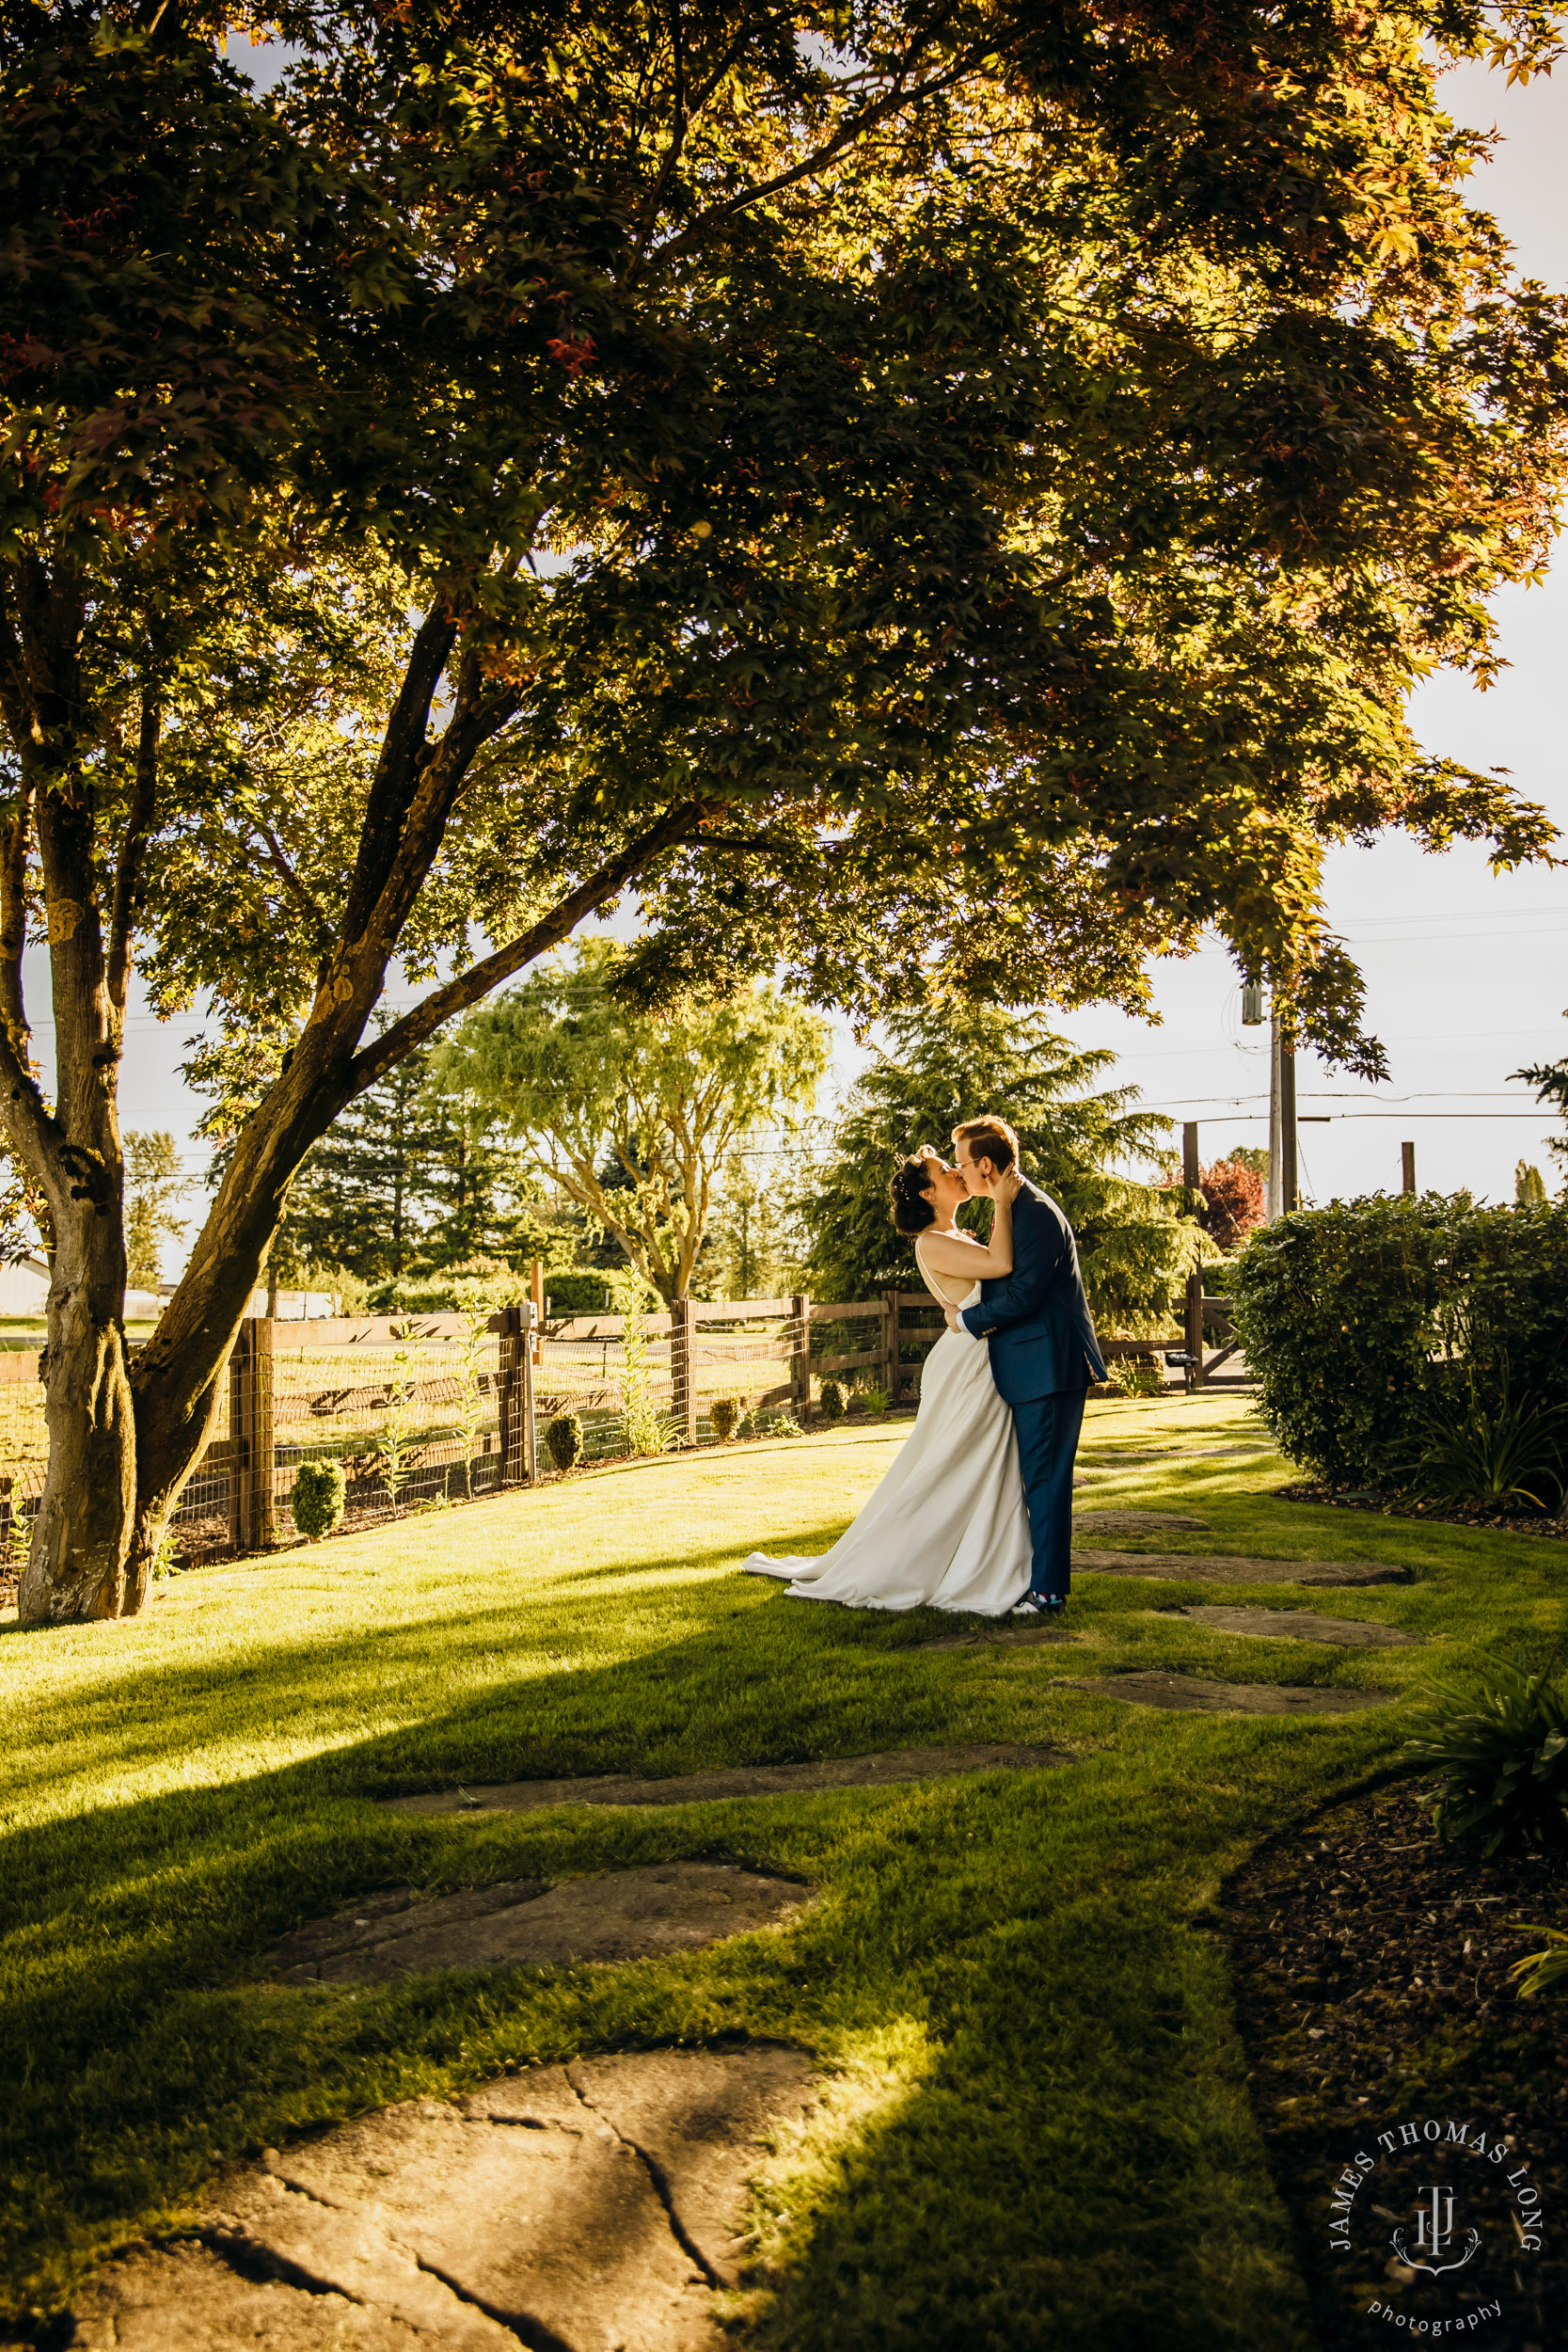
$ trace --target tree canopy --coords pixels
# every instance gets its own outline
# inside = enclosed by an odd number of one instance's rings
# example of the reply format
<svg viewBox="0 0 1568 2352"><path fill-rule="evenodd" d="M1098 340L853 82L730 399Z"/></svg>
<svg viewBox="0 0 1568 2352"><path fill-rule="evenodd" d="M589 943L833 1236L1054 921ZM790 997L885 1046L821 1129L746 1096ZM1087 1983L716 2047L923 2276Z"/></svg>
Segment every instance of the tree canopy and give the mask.
<svg viewBox="0 0 1568 2352"><path fill-rule="evenodd" d="M640 7L301 5L277 16L300 61L264 96L221 60L225 11L122 4L12 9L0 24L8 238L0 252L0 707L8 743L0 838L0 1113L57 1243L48 1366L53 1459L23 1612L66 1615L137 1606L162 1520L211 1423L218 1370L303 1157L349 1100L631 885L649 930L620 980L645 1006L768 971L863 1020L956 989L1004 1001L1143 1000L1145 959L1217 924L1317 1043L1370 1070L1354 971L1324 931L1316 883L1325 845L1397 823L1433 846L1472 834L1505 864L1539 852L1550 829L1505 783L1423 759L1402 717L1404 691L1433 662L1490 665L1489 590L1538 565L1562 469L1560 311L1541 289L1510 284L1502 240L1462 199L1477 141L1441 115L1442 61L1505 39L1527 66L1550 49L1541 12L1453 0L1404 12L1006 4ZM180 1290L133 1369L114 1330L124 1277L123 1168L114 1083L135 956L165 1006L211 997L232 1149ZM29 923L50 942L58 1093L38 1089L20 969ZM367 1030L393 964L428 993L378 1034Z"/></svg>
<svg viewBox="0 0 1568 2352"><path fill-rule="evenodd" d="M617 1001L613 985L629 955L617 942L586 941L570 963L544 968L520 987L468 1013L436 1052L436 1067L449 1084L461 1083L518 1142L525 1159L618 1241L631 1265L667 1302L687 1295L708 1225L714 1184L741 1131L765 1122L786 1123L812 1102L828 1064L828 1025L819 1016L758 984L733 994L693 994L670 1014L639 1012ZM607 1181L607 1157L618 1181Z"/></svg>
<svg viewBox="0 0 1568 2352"><path fill-rule="evenodd" d="M1038 1013L1018 1014L959 1003L925 1016L899 1016L890 1025L887 1046L863 1073L832 1128L831 1147L799 1205L809 1240L808 1267L812 1295L830 1302L874 1298L881 1289L911 1287L911 1244L892 1224L887 1184L898 1162L928 1142L950 1158L952 1131L959 1122L990 1112L1007 1119L1019 1133L1023 1170L1060 1201L1077 1233L1085 1285L1107 1329L1135 1336L1168 1323L1170 1298L1193 1263L1195 1230L1157 1182L1140 1182L1128 1167L1158 1158L1170 1124L1164 1117L1136 1108L1136 1089L1095 1087L1115 1063L1111 1051L1076 1049ZM977 1200L960 1212L960 1222L989 1227L990 1205Z"/></svg>

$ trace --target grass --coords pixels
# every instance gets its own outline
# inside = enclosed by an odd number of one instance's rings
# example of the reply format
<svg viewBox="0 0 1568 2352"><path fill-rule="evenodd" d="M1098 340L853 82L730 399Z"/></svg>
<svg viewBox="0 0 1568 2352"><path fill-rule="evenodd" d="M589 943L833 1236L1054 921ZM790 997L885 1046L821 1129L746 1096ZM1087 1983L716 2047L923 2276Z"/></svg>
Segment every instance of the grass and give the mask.
<svg viewBox="0 0 1568 2352"><path fill-rule="evenodd" d="M1118 1452L1251 1437L1244 1396L1091 1406L1084 1451L1103 1469L1079 1502L1195 1510L1211 1525L1148 1547L1400 1559L1418 1583L1312 1595L1305 1604L1428 1633L1430 1647L1357 1652L1227 1637L1155 1611L1217 1589L1082 1577L1072 1647L924 1652L954 1621L803 1605L735 1570L745 1550L825 1548L892 1461L907 1423L626 1467L254 1562L185 1573L129 1625L0 1632L0 2293L13 2323L58 2309L83 2267L128 2239L177 2221L218 2162L398 2097L467 2088L512 2062L753 2032L800 2040L832 2071L832 2093L761 2184L761 2282L736 2307L758 2345L910 2352L1110 2344L1307 2352L1306 2302L1248 2102L1221 1948L1195 1918L1261 1838L1388 1766L1409 1709L1288 1720L1163 1714L1065 1691L1061 1677L1155 1665L1242 1680L1410 1686L1558 1624L1565 1569L1557 1549L1523 1538L1280 1503L1277 1456L1118 1463ZM800 1922L666 1963L449 1976L359 1989L285 1992L259 1982L258 1959L281 1933L390 1880L438 1892L515 1877L556 1877L676 1856L725 1859L799 1876L820 1891ZM975 1739L1040 1741L1073 1753L1070 1771L664 1809L423 1819L380 1812L375 1796L431 1787L612 1769L664 1772ZM1273 1585L1224 1589L1225 1600L1298 1600Z"/></svg>

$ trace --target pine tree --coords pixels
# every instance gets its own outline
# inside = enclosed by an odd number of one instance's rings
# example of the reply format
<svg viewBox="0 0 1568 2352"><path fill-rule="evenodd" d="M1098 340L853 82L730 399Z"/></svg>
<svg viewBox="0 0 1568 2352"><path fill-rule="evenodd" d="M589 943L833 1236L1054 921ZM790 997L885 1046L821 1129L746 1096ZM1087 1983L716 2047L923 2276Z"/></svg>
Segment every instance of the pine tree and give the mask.
<svg viewBox="0 0 1568 2352"><path fill-rule="evenodd" d="M170 1207L186 1190L191 1180L180 1172L174 1136L166 1131L130 1132L124 1137L126 1193L125 1236L128 1283L134 1287L156 1291L162 1279L162 1243L166 1236L178 1241L185 1232L187 1220L171 1216Z"/></svg>
<svg viewBox="0 0 1568 2352"><path fill-rule="evenodd" d="M1006 1118L1020 1134L1023 1169L1061 1203L1077 1233L1086 1288L1106 1327L1132 1335L1168 1319L1169 1300L1192 1262L1193 1231L1157 1187L1118 1172L1120 1163L1157 1159L1169 1121L1135 1107L1136 1089L1092 1089L1116 1058L1107 1049L1082 1051L1050 1029L1042 1013L953 1004L890 1023L888 1049L859 1080L832 1132L832 1154L799 1204L811 1234L806 1280L812 1295L829 1302L870 1298L885 1288L911 1288L914 1279L910 1243L892 1225L887 1186L897 1162L927 1142L951 1158L953 1126L990 1111ZM968 1225L985 1226L990 1204L975 1202L961 1215Z"/></svg>
<svg viewBox="0 0 1568 2352"><path fill-rule="evenodd" d="M407 1058L349 1104L312 1150L291 1188L280 1240L279 1263L332 1263L367 1280L382 1279L410 1271L423 1241L440 1143L425 1082L429 1058L420 1053Z"/></svg>

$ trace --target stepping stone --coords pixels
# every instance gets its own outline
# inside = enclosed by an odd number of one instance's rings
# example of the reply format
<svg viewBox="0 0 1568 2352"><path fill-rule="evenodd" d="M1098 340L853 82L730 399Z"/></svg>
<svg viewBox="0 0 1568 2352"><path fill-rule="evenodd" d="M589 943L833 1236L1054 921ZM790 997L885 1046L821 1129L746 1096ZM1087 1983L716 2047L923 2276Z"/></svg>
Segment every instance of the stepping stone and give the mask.
<svg viewBox="0 0 1568 2352"><path fill-rule="evenodd" d="M1207 1530L1211 1523L1200 1518L1181 1514L1137 1510L1107 1510L1076 1514L1073 1527L1091 1536L1099 1533L1145 1534L1174 1530Z"/></svg>
<svg viewBox="0 0 1568 2352"><path fill-rule="evenodd" d="M1342 1619L1300 1610L1219 1605L1190 1605L1162 1613L1172 1614L1233 1634L1323 1643L1351 1647L1366 1647L1423 1645L1427 1637L1380 1623Z"/></svg>
<svg viewBox="0 0 1568 2352"><path fill-rule="evenodd" d="M1129 1703L1168 1709L1277 1715L1314 1712L1354 1711L1386 1703L1400 1694L1392 1691L1227 1682L1150 1671L1128 1672L1105 1679L1058 1680L1054 1686Z"/></svg>
<svg viewBox="0 0 1568 2352"><path fill-rule="evenodd" d="M762 2042L731 2052L651 2052L524 2071L455 2101L409 2101L224 2173L196 2217L197 2235L162 2249L139 2248L102 2269L75 2297L73 2352L517 2352L518 2344L578 2352L721 2352L711 2290L737 2281L746 2185L761 2159L760 2134L807 2111L816 2085L803 2053Z"/></svg>
<svg viewBox="0 0 1568 2352"><path fill-rule="evenodd" d="M1404 1566L1365 1562L1327 1562L1236 1555L1127 1552L1082 1549L1074 1545L1071 1564L1079 1571L1146 1579L1149 1581L1209 1581L1231 1583L1281 1582L1308 1586L1354 1586L1414 1582L1413 1571Z"/></svg>
<svg viewBox="0 0 1568 2352"><path fill-rule="evenodd" d="M362 1982L444 1969L617 1962L697 1949L726 1937L786 1920L799 1910L808 1891L801 1883L722 1865L676 1861L569 1881L552 1887L535 1880L513 1882L429 1902L386 1896L380 1905L363 1902L332 1919L310 1923L275 1947L263 1966L284 1983Z"/></svg>
<svg viewBox="0 0 1568 2352"><path fill-rule="evenodd" d="M725 1768L655 1780L631 1774L542 1780L431 1792L383 1801L387 1809L423 1815L488 1811L524 1811L562 1804L668 1805L718 1800L818 1792L847 1788L876 1787L999 1769L1025 1770L1058 1764L1067 1760L1050 1749L1002 1743L920 1748L783 1765Z"/></svg>

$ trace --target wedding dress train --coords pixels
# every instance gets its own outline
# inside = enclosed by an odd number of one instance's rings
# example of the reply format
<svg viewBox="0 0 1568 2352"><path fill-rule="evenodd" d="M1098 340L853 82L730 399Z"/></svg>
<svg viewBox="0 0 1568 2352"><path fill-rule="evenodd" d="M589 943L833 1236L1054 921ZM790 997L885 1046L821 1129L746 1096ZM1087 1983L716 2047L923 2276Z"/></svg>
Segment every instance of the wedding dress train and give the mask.
<svg viewBox="0 0 1568 2352"><path fill-rule="evenodd" d="M922 1605L1000 1616L1021 1598L1030 1583L1031 1544L1011 1412L995 1389L986 1343L949 1329L926 1358L917 1419L897 1456L852 1524L831 1549L819 1556L773 1557L755 1551L743 1562L744 1570L787 1580L789 1596L899 1612ZM954 1305L974 1305L979 1298L978 1282Z"/></svg>

